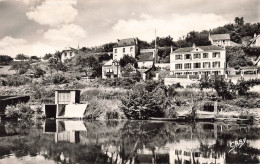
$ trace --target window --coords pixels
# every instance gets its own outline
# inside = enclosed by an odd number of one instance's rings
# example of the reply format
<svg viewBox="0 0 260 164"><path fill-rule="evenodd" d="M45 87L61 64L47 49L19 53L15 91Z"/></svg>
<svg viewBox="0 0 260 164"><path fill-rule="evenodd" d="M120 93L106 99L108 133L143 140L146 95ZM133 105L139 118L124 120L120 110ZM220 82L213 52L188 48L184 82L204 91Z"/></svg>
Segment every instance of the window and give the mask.
<svg viewBox="0 0 260 164"><path fill-rule="evenodd" d="M210 68L210 62L203 62L203 68Z"/></svg>
<svg viewBox="0 0 260 164"><path fill-rule="evenodd" d="M176 64L175 67L175 69L182 69L182 64Z"/></svg>
<svg viewBox="0 0 260 164"><path fill-rule="evenodd" d="M175 60L182 60L182 55L176 55L175 58Z"/></svg>
<svg viewBox="0 0 260 164"><path fill-rule="evenodd" d="M201 57L201 55L199 54L194 54L193 57L195 59L200 59Z"/></svg>
<svg viewBox="0 0 260 164"><path fill-rule="evenodd" d="M70 52L70 56L72 56L72 52Z"/></svg>
<svg viewBox="0 0 260 164"><path fill-rule="evenodd" d="M184 66L185 69L191 69L191 63L185 63Z"/></svg>
<svg viewBox="0 0 260 164"><path fill-rule="evenodd" d="M203 53L203 58L208 58L208 53Z"/></svg>
<svg viewBox="0 0 260 164"><path fill-rule="evenodd" d="M213 58L220 58L220 52L213 52L212 57Z"/></svg>
<svg viewBox="0 0 260 164"><path fill-rule="evenodd" d="M193 68L201 68L201 63L193 63Z"/></svg>
<svg viewBox="0 0 260 164"><path fill-rule="evenodd" d="M219 61L217 62L213 62L212 65L213 68L219 68L220 66L220 62Z"/></svg>
<svg viewBox="0 0 260 164"><path fill-rule="evenodd" d="M133 50L133 47L130 47L130 52L134 51Z"/></svg>
<svg viewBox="0 0 260 164"><path fill-rule="evenodd" d="M67 52L65 52L65 57L67 57Z"/></svg>
<svg viewBox="0 0 260 164"><path fill-rule="evenodd" d="M185 54L185 60L191 59L191 54Z"/></svg>
<svg viewBox="0 0 260 164"><path fill-rule="evenodd" d="M117 49L115 49L115 53L117 53Z"/></svg>
<svg viewBox="0 0 260 164"><path fill-rule="evenodd" d="M125 52L125 48L123 48L123 54Z"/></svg>

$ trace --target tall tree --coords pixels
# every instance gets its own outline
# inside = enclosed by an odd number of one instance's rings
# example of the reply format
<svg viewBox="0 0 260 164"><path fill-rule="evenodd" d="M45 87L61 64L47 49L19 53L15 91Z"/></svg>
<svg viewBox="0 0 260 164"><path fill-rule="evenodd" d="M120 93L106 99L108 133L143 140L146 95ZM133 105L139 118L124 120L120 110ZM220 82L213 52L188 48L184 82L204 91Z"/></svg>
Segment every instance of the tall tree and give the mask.
<svg viewBox="0 0 260 164"><path fill-rule="evenodd" d="M15 58L16 60L20 60L23 61L28 59L28 57L23 54L17 54Z"/></svg>
<svg viewBox="0 0 260 164"><path fill-rule="evenodd" d="M127 55L125 55L121 60L120 58L119 64L121 67L125 67L126 65L130 63L132 65L136 68L138 67L138 65L136 59L131 56Z"/></svg>

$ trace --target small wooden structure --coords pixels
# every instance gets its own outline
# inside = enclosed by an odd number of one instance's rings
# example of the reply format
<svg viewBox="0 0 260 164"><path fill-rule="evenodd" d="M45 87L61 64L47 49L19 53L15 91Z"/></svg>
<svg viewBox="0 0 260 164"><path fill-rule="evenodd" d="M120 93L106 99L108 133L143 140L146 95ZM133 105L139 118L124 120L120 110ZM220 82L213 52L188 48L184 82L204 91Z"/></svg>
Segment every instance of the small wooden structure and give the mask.
<svg viewBox="0 0 260 164"><path fill-rule="evenodd" d="M55 104L45 104L44 107L45 117L48 118L82 118L84 115L87 105L88 104L80 104L80 90L55 90Z"/></svg>

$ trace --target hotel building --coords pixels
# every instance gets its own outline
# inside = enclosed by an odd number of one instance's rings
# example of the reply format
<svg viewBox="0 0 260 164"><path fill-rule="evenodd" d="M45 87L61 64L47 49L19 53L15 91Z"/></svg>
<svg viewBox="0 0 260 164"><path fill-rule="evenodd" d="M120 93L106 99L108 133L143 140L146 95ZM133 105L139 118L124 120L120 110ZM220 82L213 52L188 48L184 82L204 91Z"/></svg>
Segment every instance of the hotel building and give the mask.
<svg viewBox="0 0 260 164"><path fill-rule="evenodd" d="M174 51L170 54L170 70L175 74L181 75L188 74L198 75L199 74L211 74L224 75L226 70L226 50L220 47L215 45L205 46L200 46L196 47L194 44L192 47L180 48Z"/></svg>

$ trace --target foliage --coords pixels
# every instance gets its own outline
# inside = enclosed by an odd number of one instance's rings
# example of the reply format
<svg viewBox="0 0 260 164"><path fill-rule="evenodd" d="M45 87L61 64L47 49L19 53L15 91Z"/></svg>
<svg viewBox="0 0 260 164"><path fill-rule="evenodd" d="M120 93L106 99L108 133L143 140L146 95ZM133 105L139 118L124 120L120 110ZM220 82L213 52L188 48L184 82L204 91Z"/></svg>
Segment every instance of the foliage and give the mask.
<svg viewBox="0 0 260 164"><path fill-rule="evenodd" d="M23 61L28 59L30 57L28 57L23 54L17 54L15 58L16 60L20 60Z"/></svg>
<svg viewBox="0 0 260 164"><path fill-rule="evenodd" d="M0 55L0 65L6 65L10 64L13 60L14 59L7 55Z"/></svg>
<svg viewBox="0 0 260 164"><path fill-rule="evenodd" d="M55 74L52 78L52 83L55 84L61 84L69 82L68 81L68 80L69 79L65 78L66 77L60 74Z"/></svg>
<svg viewBox="0 0 260 164"><path fill-rule="evenodd" d="M135 68L129 63L123 68L122 69L122 76L125 77L138 77L138 75L136 69L137 68ZM139 77L141 76L140 74Z"/></svg>
<svg viewBox="0 0 260 164"><path fill-rule="evenodd" d="M32 56L31 55L30 60L36 60L36 61L41 59L36 56Z"/></svg>
<svg viewBox="0 0 260 164"><path fill-rule="evenodd" d="M157 46L162 47L168 47L172 46L176 47L176 46L175 42L174 42L172 37L170 35L166 37L158 37L156 38L156 42ZM151 43L151 46L154 46L155 45L155 41L154 39Z"/></svg>
<svg viewBox="0 0 260 164"><path fill-rule="evenodd" d="M214 88L216 91L218 95L218 96L222 97L222 100L231 99L236 95L236 85L234 85L231 81L227 81L222 77L224 76L217 77L219 76L215 76L214 79L210 79L205 76L207 78L202 78L200 81L200 89L203 90L203 88Z"/></svg>
<svg viewBox="0 0 260 164"><path fill-rule="evenodd" d="M29 119L33 117L34 113L34 111L30 108L29 104L18 104L15 106L7 106L6 109L5 114L7 118L12 119Z"/></svg>
<svg viewBox="0 0 260 164"><path fill-rule="evenodd" d="M228 47L230 46L226 47L226 56L227 54L226 58L228 65L231 67L240 68L238 67L252 66L253 64L253 62L251 60L245 52L243 47ZM248 51L250 51L249 48Z"/></svg>
<svg viewBox="0 0 260 164"><path fill-rule="evenodd" d="M122 103L121 109L123 110L125 114L128 119L146 119L150 117L163 117L167 115L165 114L171 114L171 117L173 114L172 110L174 110L174 107L172 107L171 102L169 98L174 96L174 89L169 89L161 83L156 84L151 82L147 83L137 83L129 93L129 94L125 96L121 99Z"/></svg>
<svg viewBox="0 0 260 164"><path fill-rule="evenodd" d="M112 56L107 53L105 53L100 55L99 54L98 61L100 62L107 61L113 58L112 57Z"/></svg>
<svg viewBox="0 0 260 164"><path fill-rule="evenodd" d="M19 75L23 74L27 72L27 70L31 68L31 65L29 63L25 62L19 62L21 61L17 62L13 62L12 65L11 69L16 70L16 74L20 74Z"/></svg>
<svg viewBox="0 0 260 164"><path fill-rule="evenodd" d="M118 106L120 105L120 101L116 100L110 100L94 98L94 99L89 100L89 104L88 109L84 117L86 118L93 119L121 119L125 118L125 117L122 111L121 112Z"/></svg>
<svg viewBox="0 0 260 164"><path fill-rule="evenodd" d="M48 53L46 53L43 58L45 60L49 60L52 56L52 54Z"/></svg>
<svg viewBox="0 0 260 164"><path fill-rule="evenodd" d="M203 46L210 45L210 42L208 38L209 33L208 32L204 30L205 31L200 32L192 31L188 33L185 39L185 41L190 45L188 46L192 46L194 44L197 46Z"/></svg>
<svg viewBox="0 0 260 164"><path fill-rule="evenodd" d="M39 67L38 65L34 65L32 68L34 73L34 77L38 78L44 75L46 72Z"/></svg>
<svg viewBox="0 0 260 164"><path fill-rule="evenodd" d="M30 84L32 80L29 78L22 76L12 75L7 76L5 79L2 79L2 82L1 82L3 86L18 86L23 85Z"/></svg>
<svg viewBox="0 0 260 164"><path fill-rule="evenodd" d="M101 65L95 57L91 55L91 56L86 57L79 55L78 54L75 58L75 69L80 72L85 72L86 74L87 75L91 77L98 77L102 75L102 67Z"/></svg>
<svg viewBox="0 0 260 164"><path fill-rule="evenodd" d="M256 85L260 85L260 79L253 79L246 81L242 78L240 79L239 79L236 85L236 89L237 89L239 95L246 95L250 89L250 87L252 87Z"/></svg>
<svg viewBox="0 0 260 164"><path fill-rule="evenodd" d="M124 56L121 60L120 58L119 64L121 67L125 67L126 65L130 63L132 65L136 68L138 67L136 59L133 57L128 55L124 55Z"/></svg>
<svg viewBox="0 0 260 164"><path fill-rule="evenodd" d="M112 79L108 78L110 79L102 79L99 83L103 84L104 86L117 87L121 87L127 89L131 89L135 83L136 83L138 79L132 78L126 78Z"/></svg>

